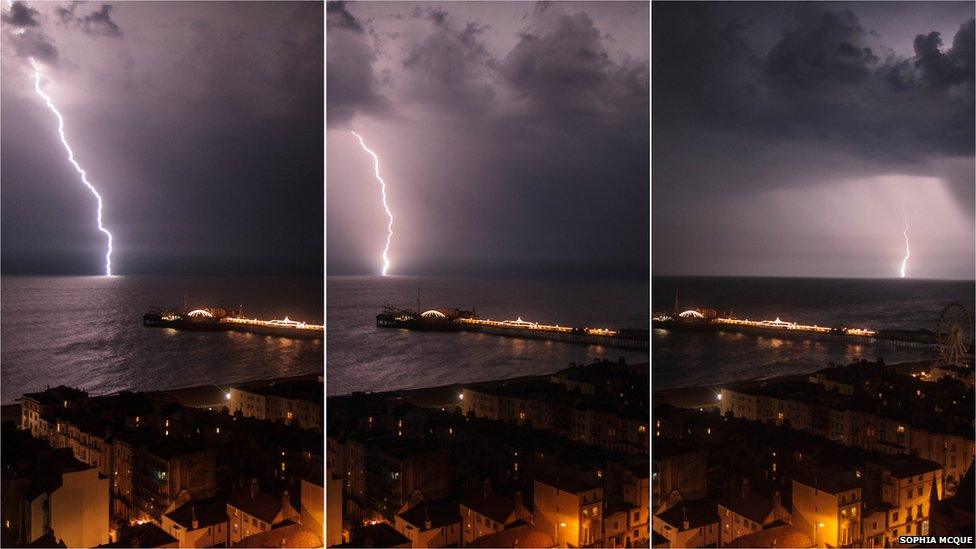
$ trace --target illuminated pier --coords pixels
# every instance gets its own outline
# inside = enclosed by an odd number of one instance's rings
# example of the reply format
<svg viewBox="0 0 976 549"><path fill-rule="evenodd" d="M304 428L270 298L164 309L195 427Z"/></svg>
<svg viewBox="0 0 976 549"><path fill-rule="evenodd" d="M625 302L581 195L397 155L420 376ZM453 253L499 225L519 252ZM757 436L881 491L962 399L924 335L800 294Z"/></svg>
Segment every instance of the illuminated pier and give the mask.
<svg viewBox="0 0 976 549"><path fill-rule="evenodd" d="M675 314L660 314L652 317L652 327L668 330L685 331L718 331L770 335L799 338L823 336L881 340L906 344L935 344L934 334L926 330L911 331L907 330L877 330L864 327L835 327L801 324L797 322L785 321L777 317L773 320L753 320L718 316L702 310L688 310Z"/></svg>
<svg viewBox="0 0 976 549"><path fill-rule="evenodd" d="M419 314L406 310L397 310L388 307L385 312L376 316L377 327L405 329L423 331L462 331L528 339L541 339L591 345L599 345L640 349L648 349L648 332L644 330L615 330L607 328L589 327L578 328L527 321L519 317L514 320L496 320L477 317L474 312L454 309L446 310L429 310Z"/></svg>
<svg viewBox="0 0 976 549"><path fill-rule="evenodd" d="M324 326L288 319L290 318L266 320L247 318L238 313L234 316L227 315L223 309L196 309L186 312L177 311L151 312L144 315L143 324L147 327L159 327L195 331L230 331L270 335L281 337L320 339L324 337Z"/></svg>

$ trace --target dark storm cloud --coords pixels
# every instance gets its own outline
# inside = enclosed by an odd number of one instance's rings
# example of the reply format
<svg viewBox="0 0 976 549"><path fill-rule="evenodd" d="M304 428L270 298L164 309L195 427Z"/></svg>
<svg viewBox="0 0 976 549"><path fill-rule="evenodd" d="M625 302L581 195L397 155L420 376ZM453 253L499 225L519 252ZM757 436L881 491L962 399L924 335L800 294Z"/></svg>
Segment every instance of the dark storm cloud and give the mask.
<svg viewBox="0 0 976 549"><path fill-rule="evenodd" d="M376 57L369 39L359 21L348 12L344 2L327 2L327 68L329 83L326 89L327 117L330 126L342 125L348 122L357 111L371 113L388 110L388 103L378 90L379 83L373 72L372 65Z"/></svg>
<svg viewBox="0 0 976 549"><path fill-rule="evenodd" d="M41 25L37 18L40 13L36 10L27 6L22 2L14 2L11 6L9 12L4 14L0 18L4 22L17 27L35 27Z"/></svg>
<svg viewBox="0 0 976 549"><path fill-rule="evenodd" d="M649 95L645 4L538 4L530 9L521 3L476 4L444 3L414 6L392 3L346 5L358 17L355 32L333 25L329 30L328 85L360 90L357 94L344 93L341 108L329 103L330 128L383 127L369 142L383 148L383 161L397 181L390 187L398 217L393 255L396 274L586 274L641 275L647 272ZM356 175L337 168L329 186L330 241L328 247L330 272L370 272L372 258L365 256L371 232L359 233L345 220L347 195L373 193ZM352 71L343 62L352 57L367 60L368 75ZM613 21L628 38L617 41L599 22ZM382 96L389 109L382 112L359 98Z"/></svg>
<svg viewBox="0 0 976 549"><path fill-rule="evenodd" d="M867 43L870 34L850 10L831 11L815 5L803 5L784 30L779 41L767 52L757 51L748 44L749 27L734 19L723 19L705 5L663 4L655 6L654 49L663 53L656 65L660 78L655 81L660 118L670 124L693 117L700 125L749 131L766 138L801 137L896 160L914 160L925 153L972 154L973 148L973 21L964 23L955 37L952 49L939 51L941 40L938 33L917 36L915 59L900 58L896 53L875 51Z"/></svg>
<svg viewBox="0 0 976 549"><path fill-rule="evenodd" d="M21 2L14 2L10 7L0 18L4 24L3 35L4 40L13 48L17 56L23 58L28 58L32 57L48 65L56 65L58 61L59 51L53 40L41 30L40 12Z"/></svg>
<svg viewBox="0 0 976 549"><path fill-rule="evenodd" d="M322 272L323 88L323 5L314 2L190 3L143 2L91 9L80 3L60 16L53 5L38 4L40 27L62 51L60 68L43 71L42 85L65 115L65 131L77 158L103 197L105 225L114 233L113 269L122 274L277 273L312 275ZM56 120L34 93L28 65L16 56L38 54L4 47L2 87L3 133L2 267L5 273L99 273L105 242L93 225L94 202L65 158L56 133ZM4 37L16 45L22 36L5 28Z"/></svg>
<svg viewBox="0 0 976 549"><path fill-rule="evenodd" d="M529 99L537 112L550 118L554 123L565 122L568 127L586 131L585 124L633 124L639 128L646 128L646 117L648 90L648 61L626 57L619 64L611 61L606 50L605 39L587 14L581 12L559 16L553 29L542 33L524 33L516 46L506 57L502 71L505 77L517 93Z"/></svg>
<svg viewBox="0 0 976 549"><path fill-rule="evenodd" d="M18 57L25 58L34 58L48 65L57 65L59 57L59 50L50 37L44 33L33 29L27 29L22 33L13 34L4 32L5 37L13 47Z"/></svg>
<svg viewBox="0 0 976 549"><path fill-rule="evenodd" d="M363 29L359 22L348 11L345 6L345 2L327 2L327 24L329 28L344 29L350 30L357 33L362 33Z"/></svg>
<svg viewBox="0 0 976 549"><path fill-rule="evenodd" d="M111 12L114 7L110 4L102 4L100 8L85 15L80 16L76 15L76 10L82 3L74 2L67 8L61 7L57 8L56 12L62 24L77 27L87 34L95 36L119 37L123 35L122 29L111 19Z"/></svg>
<svg viewBox="0 0 976 549"><path fill-rule="evenodd" d="M463 22L456 26L445 9L430 7L418 8L413 12L413 17L425 20L431 24L424 39L409 46L401 63L406 75L404 92L410 99L439 104L443 108L450 108L471 114L489 107L496 93L493 81L500 62L490 54L482 36L490 28L477 22Z"/></svg>
<svg viewBox="0 0 976 549"><path fill-rule="evenodd" d="M913 254L929 253L948 242L957 250L937 261L929 255L926 276L971 276L974 131L974 43L971 10L957 4L674 3L660 2L653 5L653 157L654 263L656 272L735 274L815 274L821 276L890 276L885 260L871 253L897 252L901 201L912 191L919 208L938 209L955 232L923 233L916 216ZM827 188L858 202L864 218L839 219L823 227L830 210L812 210L804 201L822 200ZM892 242L854 244L857 239L876 232ZM914 46L897 50L887 45L893 42ZM905 8L898 18L885 14ZM951 199L941 201L943 189Z"/></svg>

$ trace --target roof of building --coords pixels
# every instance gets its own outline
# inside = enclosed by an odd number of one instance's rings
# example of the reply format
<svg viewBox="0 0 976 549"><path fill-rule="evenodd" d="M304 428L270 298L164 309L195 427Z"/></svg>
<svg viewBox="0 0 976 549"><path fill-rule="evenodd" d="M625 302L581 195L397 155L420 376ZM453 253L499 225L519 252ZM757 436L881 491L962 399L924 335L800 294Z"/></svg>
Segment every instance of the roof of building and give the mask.
<svg viewBox="0 0 976 549"><path fill-rule="evenodd" d="M762 524L772 511L774 507L774 503L771 499L751 491L743 497L741 490L732 490L719 500L720 505L752 521Z"/></svg>
<svg viewBox="0 0 976 549"><path fill-rule="evenodd" d="M63 540L59 540L55 538L53 531L47 531L37 539L24 545L18 545L19 547L32 548L44 548L48 549L53 548L65 548L67 547Z"/></svg>
<svg viewBox="0 0 976 549"><path fill-rule="evenodd" d="M953 498L954 505L961 510L966 511L972 516L974 508L974 500L976 500L974 494L976 482L974 482L974 466L976 466L976 461L970 461L968 468L960 480L959 487Z"/></svg>
<svg viewBox="0 0 976 549"><path fill-rule="evenodd" d="M835 495L859 488L861 484L854 471L838 471L830 469L826 469L816 472L811 472L797 475L793 480L796 482L823 492Z"/></svg>
<svg viewBox="0 0 976 549"><path fill-rule="evenodd" d="M136 436L127 441L132 447L146 452L154 456L167 460L184 455L197 454L209 451L202 443L195 441L173 436L164 436L156 434L149 434L145 436Z"/></svg>
<svg viewBox="0 0 976 549"><path fill-rule="evenodd" d="M743 536L731 541L728 547L751 548L757 548L761 547L768 548L780 547L785 548L811 548L815 546L809 536L799 531L794 525L784 524L766 529Z"/></svg>
<svg viewBox="0 0 976 549"><path fill-rule="evenodd" d="M100 545L97 547L108 548L145 548L160 547L173 544L178 543L177 539L169 534L153 523L148 522L141 524L128 526L119 531L117 541L111 543Z"/></svg>
<svg viewBox="0 0 976 549"><path fill-rule="evenodd" d="M33 438L28 431L23 431L16 428L13 422L5 421L2 426L2 437L4 442L0 447L0 459L4 467L4 475L10 475L15 478L26 479L31 483L22 496L31 501L43 493L50 493L62 486L64 474L92 469L93 467L78 460L69 448L57 449L51 448L45 441Z"/></svg>
<svg viewBox="0 0 976 549"><path fill-rule="evenodd" d="M271 523L282 509L283 505L282 498L273 496L258 489L252 492L252 487L247 485L235 488L228 499L227 504L232 506L251 516L255 517L264 522Z"/></svg>
<svg viewBox="0 0 976 549"><path fill-rule="evenodd" d="M186 529L191 529L193 520L198 521L198 528L211 526L228 521L226 503L223 499L205 503L197 502L192 502L165 515L175 522Z"/></svg>
<svg viewBox="0 0 976 549"><path fill-rule="evenodd" d="M535 476L535 481L573 494L577 494L599 488L599 484L574 476L567 474L563 474L559 475L550 473L540 473Z"/></svg>
<svg viewBox="0 0 976 549"><path fill-rule="evenodd" d="M48 388L44 391L32 393L25 393L22 398L28 398L37 402L43 405L57 405L63 403L64 400L70 401L87 397L87 392L67 386L62 385L52 388Z"/></svg>
<svg viewBox="0 0 976 549"><path fill-rule="evenodd" d="M403 545L410 546L411 540L397 531L389 525L381 522L376 524L354 527L350 532L348 542L336 546L334 547L381 548L398 547Z"/></svg>
<svg viewBox="0 0 976 549"><path fill-rule="evenodd" d="M461 505L496 522L505 523L515 509L515 501L509 498L494 493L482 491L473 491L461 499L460 504Z"/></svg>
<svg viewBox="0 0 976 549"><path fill-rule="evenodd" d="M266 396L273 396L295 400L303 400L321 406L324 390L324 383L307 380L297 380L293 381L247 384L233 388L241 391Z"/></svg>
<svg viewBox="0 0 976 549"><path fill-rule="evenodd" d="M460 515L458 501L453 499L442 499L438 500L424 500L398 515L404 520L421 531L437 528L460 522ZM430 527L425 529L426 521L430 521Z"/></svg>
<svg viewBox="0 0 976 549"><path fill-rule="evenodd" d="M887 456L879 463L896 478L907 478L939 470L943 467L938 463L909 455L902 454Z"/></svg>
<svg viewBox="0 0 976 549"><path fill-rule="evenodd" d="M480 537L467 544L468 547L491 548L552 548L557 546L549 535L531 524L520 523L509 528Z"/></svg>
<svg viewBox="0 0 976 549"><path fill-rule="evenodd" d="M656 516L677 530L683 531L700 527L710 524L718 523L719 519L716 501L711 499L700 499L683 501ZM688 526L684 527L684 520L688 520Z"/></svg>
<svg viewBox="0 0 976 549"><path fill-rule="evenodd" d="M302 525L289 520L286 520L266 531L251 535L244 538L234 546L236 547L261 548L277 547L300 548L317 548L323 546L323 540L319 535Z"/></svg>

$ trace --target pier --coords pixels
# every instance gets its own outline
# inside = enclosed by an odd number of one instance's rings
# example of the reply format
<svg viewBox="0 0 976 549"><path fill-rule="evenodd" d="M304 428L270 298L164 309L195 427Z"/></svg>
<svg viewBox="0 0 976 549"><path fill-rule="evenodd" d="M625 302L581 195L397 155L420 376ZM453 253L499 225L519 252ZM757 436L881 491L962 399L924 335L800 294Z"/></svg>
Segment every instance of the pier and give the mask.
<svg viewBox="0 0 976 549"><path fill-rule="evenodd" d="M782 320L778 317L773 320L755 320L718 316L707 310L687 310L680 313L659 314L652 318L652 328L676 331L703 331L737 333L798 339L845 339L849 341L859 341L870 340L902 346L927 346L936 344L936 334L927 330L895 330L873 329L862 327L835 327L815 325L808 325Z"/></svg>
<svg viewBox="0 0 976 549"><path fill-rule="evenodd" d="M150 311L143 316L144 327L157 327L193 331L231 331L300 339L322 339L324 335L324 326L289 319L287 316L283 319L266 320L247 318L240 311L229 316L224 309L214 308L207 308L188 311L166 311L160 312Z"/></svg>
<svg viewBox="0 0 976 549"><path fill-rule="evenodd" d="M434 309L418 313L407 310L399 310L388 307L376 317L376 327L405 329L409 330L455 332L462 331L525 339L539 339L587 345L597 345L645 350L649 349L649 332L645 330L624 329L618 330L594 327L573 327L545 324L524 320L520 317L514 320L497 320L478 318L474 311L453 309L441 310Z"/></svg>

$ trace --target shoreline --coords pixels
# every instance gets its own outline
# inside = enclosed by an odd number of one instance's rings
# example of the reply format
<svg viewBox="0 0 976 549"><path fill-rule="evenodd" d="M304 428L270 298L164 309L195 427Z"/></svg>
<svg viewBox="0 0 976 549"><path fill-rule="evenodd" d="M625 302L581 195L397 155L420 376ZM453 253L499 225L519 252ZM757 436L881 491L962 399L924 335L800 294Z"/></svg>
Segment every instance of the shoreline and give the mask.
<svg viewBox="0 0 976 549"><path fill-rule="evenodd" d="M326 400L333 398L343 398L358 394L383 395L398 395L408 402L422 408L443 409L452 409L458 406L458 389L463 386L474 386L487 387L501 385L513 382L547 379L557 372L553 371L545 374L536 374L491 380L470 382L459 382L435 386L405 389L396 389L384 391L357 391L350 393L326 396Z"/></svg>
<svg viewBox="0 0 976 549"><path fill-rule="evenodd" d="M225 390L219 384L204 384L157 390L128 390L134 393L157 393L171 396L181 405L195 408L223 406L226 401ZM323 374L315 373L288 376L282 376L271 378L264 378L220 384L226 387L260 386L297 381L308 381L315 384ZM21 404L18 402L0 405L0 415L3 421L19 421ZM109 396L127 391L126 390L100 394L89 394L90 398Z"/></svg>
<svg viewBox="0 0 976 549"><path fill-rule="evenodd" d="M681 408L717 408L719 403L716 392L712 387L719 388L726 387L749 388L769 384L775 384L786 383L805 379L824 368L820 368L804 373L786 374L778 376L745 379L740 381L718 383L711 386L705 385L695 385L683 387L652 390L652 408L660 404L669 404ZM898 373L908 373L920 367L929 367L934 363L935 359L897 363L888 365Z"/></svg>

